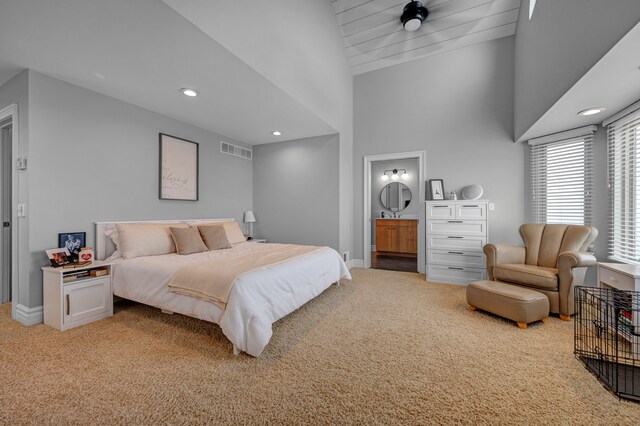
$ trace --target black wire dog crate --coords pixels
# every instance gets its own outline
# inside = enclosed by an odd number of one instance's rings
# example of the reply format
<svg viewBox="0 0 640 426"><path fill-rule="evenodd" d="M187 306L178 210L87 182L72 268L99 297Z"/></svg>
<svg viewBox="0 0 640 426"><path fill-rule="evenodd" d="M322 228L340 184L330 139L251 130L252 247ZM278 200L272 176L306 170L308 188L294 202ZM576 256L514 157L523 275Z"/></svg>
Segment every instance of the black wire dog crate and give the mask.
<svg viewBox="0 0 640 426"><path fill-rule="evenodd" d="M574 342L574 354L605 386L619 397L640 402L640 293L609 288L576 287L575 296L576 306Z"/></svg>

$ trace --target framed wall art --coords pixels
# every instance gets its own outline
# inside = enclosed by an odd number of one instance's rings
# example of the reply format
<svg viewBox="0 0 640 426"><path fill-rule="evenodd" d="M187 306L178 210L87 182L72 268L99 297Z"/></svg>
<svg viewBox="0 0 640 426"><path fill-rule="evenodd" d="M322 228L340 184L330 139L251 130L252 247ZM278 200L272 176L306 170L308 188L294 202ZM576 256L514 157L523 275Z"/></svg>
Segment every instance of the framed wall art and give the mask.
<svg viewBox="0 0 640 426"><path fill-rule="evenodd" d="M199 146L197 143L165 134L159 133L160 163L160 171L159 198L165 200L175 200L198 201Z"/></svg>
<svg viewBox="0 0 640 426"><path fill-rule="evenodd" d="M431 199L434 200L444 200L444 193L443 180L441 179L430 179L429 182L429 186L431 194Z"/></svg>

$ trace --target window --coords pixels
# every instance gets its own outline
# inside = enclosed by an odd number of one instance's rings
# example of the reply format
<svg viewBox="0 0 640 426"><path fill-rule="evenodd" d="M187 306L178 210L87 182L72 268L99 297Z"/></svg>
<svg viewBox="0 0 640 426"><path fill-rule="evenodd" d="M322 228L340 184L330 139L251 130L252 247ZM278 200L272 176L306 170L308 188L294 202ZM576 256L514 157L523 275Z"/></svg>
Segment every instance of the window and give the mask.
<svg viewBox="0 0 640 426"><path fill-rule="evenodd" d="M546 137L530 141L531 149L531 172L532 218L537 223L590 225L592 218L593 143L592 133L595 128L589 127L590 132L586 135L584 129L579 129L581 134L575 137L575 131L565 132L556 136L556 138ZM558 136L567 138L558 140Z"/></svg>
<svg viewBox="0 0 640 426"><path fill-rule="evenodd" d="M640 264L640 202L640 153L637 148L640 143L640 111L637 110L609 124L607 128L608 140L608 169L610 210L609 215L609 255L611 259L628 263Z"/></svg>

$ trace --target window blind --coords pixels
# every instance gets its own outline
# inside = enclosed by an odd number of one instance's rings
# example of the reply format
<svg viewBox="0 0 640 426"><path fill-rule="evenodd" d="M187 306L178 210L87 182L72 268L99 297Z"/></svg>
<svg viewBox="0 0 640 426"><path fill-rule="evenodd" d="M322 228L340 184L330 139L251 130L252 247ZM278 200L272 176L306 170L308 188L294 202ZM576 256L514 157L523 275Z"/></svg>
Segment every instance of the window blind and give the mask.
<svg viewBox="0 0 640 426"><path fill-rule="evenodd" d="M640 153L637 148L640 143L640 111L636 111L608 125L607 129L608 145L608 169L610 210L609 211L609 258L627 263L640 264Z"/></svg>
<svg viewBox="0 0 640 426"><path fill-rule="evenodd" d="M590 224L592 220L593 151L593 140L592 133L557 141L539 144L531 144L531 188L532 200L531 204L533 220L537 223L586 224Z"/></svg>

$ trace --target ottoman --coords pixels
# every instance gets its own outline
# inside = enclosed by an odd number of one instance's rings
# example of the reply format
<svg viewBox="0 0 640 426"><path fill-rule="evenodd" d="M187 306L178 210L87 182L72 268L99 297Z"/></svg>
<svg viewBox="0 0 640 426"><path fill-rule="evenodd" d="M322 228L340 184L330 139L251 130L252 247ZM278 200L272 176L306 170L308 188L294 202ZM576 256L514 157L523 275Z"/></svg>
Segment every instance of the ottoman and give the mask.
<svg viewBox="0 0 640 426"><path fill-rule="evenodd" d="M547 297L542 293L518 285L514 285L498 281L478 281L470 283L467 288L466 295L469 306L469 310L474 311L480 309L511 320L517 322L520 328L525 329L529 323L545 319L549 313L549 302Z"/></svg>

